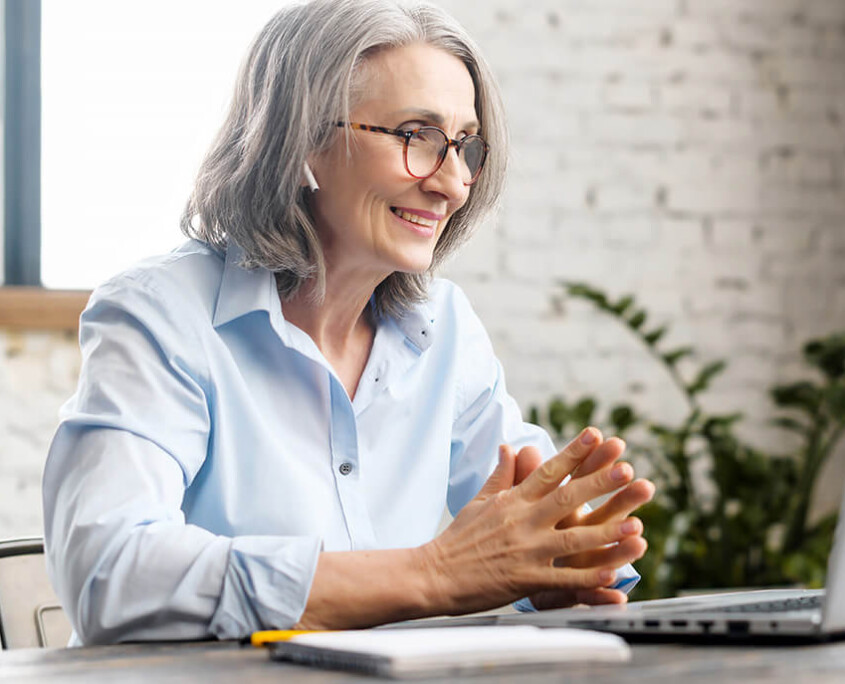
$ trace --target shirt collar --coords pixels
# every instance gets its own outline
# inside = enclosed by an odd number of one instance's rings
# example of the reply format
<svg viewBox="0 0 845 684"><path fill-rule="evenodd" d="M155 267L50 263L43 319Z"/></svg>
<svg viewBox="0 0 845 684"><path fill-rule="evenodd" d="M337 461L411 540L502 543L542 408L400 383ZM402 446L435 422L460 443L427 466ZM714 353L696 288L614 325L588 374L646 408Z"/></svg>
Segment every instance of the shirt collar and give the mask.
<svg viewBox="0 0 845 684"><path fill-rule="evenodd" d="M423 302L413 307L401 317L396 319L397 328L405 335L406 341L420 354L431 346L435 331L435 317L429 302Z"/></svg>
<svg viewBox="0 0 845 684"><path fill-rule="evenodd" d="M240 265L244 255L243 250L231 241L227 248L223 274L213 320L214 327L220 327L238 318L254 311L266 311L272 316L274 299L279 306L278 294L272 272L264 268L247 269ZM429 348L433 342L435 318L429 302L423 302L414 306L395 321L397 326L413 350L420 354Z"/></svg>
<svg viewBox="0 0 845 684"><path fill-rule="evenodd" d="M213 319L214 327L222 326L238 318L254 311L264 311L271 312L273 297L278 301L275 279L270 271L264 268L246 269L240 265L244 255L243 250L231 241L227 248L224 269Z"/></svg>

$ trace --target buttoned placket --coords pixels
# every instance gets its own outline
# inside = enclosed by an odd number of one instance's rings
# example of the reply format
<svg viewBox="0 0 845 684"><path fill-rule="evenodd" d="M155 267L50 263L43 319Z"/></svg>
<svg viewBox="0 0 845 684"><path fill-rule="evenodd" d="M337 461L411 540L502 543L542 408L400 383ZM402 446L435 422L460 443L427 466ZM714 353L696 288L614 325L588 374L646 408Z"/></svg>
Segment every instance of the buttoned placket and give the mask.
<svg viewBox="0 0 845 684"><path fill-rule="evenodd" d="M350 399L343 384L313 341L305 332L285 322L281 309L274 306L270 316L272 325L282 343L319 365L327 375L329 386L329 397L331 468L351 550L377 548L377 542L362 484L361 452L357 417L373 404L381 393L387 391L391 383L409 369L431 342L431 319L426 316L415 316L413 322L400 325L391 319L382 320L378 326L368 362L361 377L354 401Z"/></svg>

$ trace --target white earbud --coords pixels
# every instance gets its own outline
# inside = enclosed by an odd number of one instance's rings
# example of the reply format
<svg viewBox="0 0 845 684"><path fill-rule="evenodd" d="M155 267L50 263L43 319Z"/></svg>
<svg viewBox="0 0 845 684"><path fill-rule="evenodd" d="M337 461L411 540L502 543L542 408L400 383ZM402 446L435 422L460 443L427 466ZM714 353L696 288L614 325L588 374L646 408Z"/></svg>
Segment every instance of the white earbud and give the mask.
<svg viewBox="0 0 845 684"><path fill-rule="evenodd" d="M308 163L305 161L303 169L305 178L309 188L311 192L315 192L319 190L319 186L313 173Z"/></svg>

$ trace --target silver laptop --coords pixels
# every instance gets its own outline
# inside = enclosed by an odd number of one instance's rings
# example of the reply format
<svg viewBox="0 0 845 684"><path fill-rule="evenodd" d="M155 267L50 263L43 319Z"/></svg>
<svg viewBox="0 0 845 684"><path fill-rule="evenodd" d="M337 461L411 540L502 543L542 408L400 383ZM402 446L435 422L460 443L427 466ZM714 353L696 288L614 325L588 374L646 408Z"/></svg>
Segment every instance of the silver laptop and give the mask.
<svg viewBox="0 0 845 684"><path fill-rule="evenodd" d="M743 591L647 601L633 602L620 606L583 607L495 617L496 624L529 624L552 627L578 627L610 631L633 639L652 640L723 640L727 639L791 641L819 641L845 637L845 499L843 499L827 570L825 590L808 590L786 589Z"/></svg>

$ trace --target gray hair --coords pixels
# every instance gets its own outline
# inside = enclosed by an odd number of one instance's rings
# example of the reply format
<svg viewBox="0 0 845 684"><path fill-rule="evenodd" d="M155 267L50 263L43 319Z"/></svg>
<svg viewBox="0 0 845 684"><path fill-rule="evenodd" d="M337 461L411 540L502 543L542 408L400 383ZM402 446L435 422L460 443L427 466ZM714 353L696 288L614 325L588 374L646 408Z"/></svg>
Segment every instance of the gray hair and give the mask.
<svg viewBox="0 0 845 684"><path fill-rule="evenodd" d="M245 268L263 267L275 272L282 300L292 297L308 278L316 278L315 297L319 300L325 292L325 263L302 181L303 165L309 156L330 146L338 135L351 135L334 126L335 121L346 120L359 95L355 79L368 56L381 49L423 42L442 49L459 58L467 66L475 87L475 105L481 132L491 147L483 174L472 187L467 201L451 218L435 248L431 268L424 274L393 272L375 290L375 304L379 313L400 316L414 303L425 300L431 271L468 238L485 214L495 206L503 185L507 159L507 135L500 95L490 69L475 44L460 25L441 9L428 3L401 4L395 0L316 0L281 9L256 36L240 71L228 115L202 165L180 222L183 233L223 250L230 239L243 249Z"/></svg>

